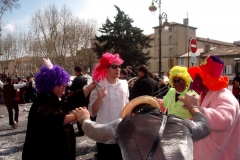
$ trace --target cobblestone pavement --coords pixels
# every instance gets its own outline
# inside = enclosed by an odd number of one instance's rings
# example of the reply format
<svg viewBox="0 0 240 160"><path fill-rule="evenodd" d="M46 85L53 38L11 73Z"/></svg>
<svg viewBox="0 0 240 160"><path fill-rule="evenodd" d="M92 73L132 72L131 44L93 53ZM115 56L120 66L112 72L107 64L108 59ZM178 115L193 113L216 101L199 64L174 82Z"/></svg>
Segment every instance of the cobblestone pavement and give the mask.
<svg viewBox="0 0 240 160"><path fill-rule="evenodd" d="M26 131L28 111L31 105L31 103L26 103L28 104L19 104L19 120L18 125L19 125L17 129L11 130L10 126L8 124L8 116L7 109L4 105L0 104L0 160L21 160L23 145L25 139L25 135ZM90 139L86 136L82 136L84 137L76 137L77 144L76 149L76 160L94 160L94 155L96 152L96 143ZM74 128L77 133L77 128L76 124L74 124Z"/></svg>

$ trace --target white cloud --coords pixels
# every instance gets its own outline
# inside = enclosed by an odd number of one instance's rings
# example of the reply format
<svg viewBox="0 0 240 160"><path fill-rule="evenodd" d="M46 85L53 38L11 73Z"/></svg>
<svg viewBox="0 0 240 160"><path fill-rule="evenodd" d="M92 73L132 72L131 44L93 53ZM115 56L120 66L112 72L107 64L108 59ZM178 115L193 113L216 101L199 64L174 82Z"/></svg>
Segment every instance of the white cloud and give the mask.
<svg viewBox="0 0 240 160"><path fill-rule="evenodd" d="M11 24L6 24L3 28L12 33L15 31L15 26Z"/></svg>

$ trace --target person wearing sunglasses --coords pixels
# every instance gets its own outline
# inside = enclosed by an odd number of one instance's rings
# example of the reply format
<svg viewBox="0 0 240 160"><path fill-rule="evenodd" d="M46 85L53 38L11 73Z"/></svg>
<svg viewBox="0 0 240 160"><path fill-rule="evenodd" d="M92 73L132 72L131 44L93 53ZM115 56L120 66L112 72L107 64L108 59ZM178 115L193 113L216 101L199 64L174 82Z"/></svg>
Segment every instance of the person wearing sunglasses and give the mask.
<svg viewBox="0 0 240 160"><path fill-rule="evenodd" d="M88 107L89 111L93 117L97 115L96 122L99 123L104 124L109 122L115 119L120 118L122 110L128 102L129 93L127 81L119 79L121 67L123 61L118 54L105 53L100 59L99 62L93 71L93 79L97 84L97 88L91 92L90 97L90 101ZM118 144L113 144L97 143L97 151L98 149L97 158L99 160L104 160L108 159L121 160L122 158L121 151Z"/></svg>
<svg viewBox="0 0 240 160"><path fill-rule="evenodd" d="M176 66L175 66L170 70L169 75L169 82L171 86L171 87L162 101L163 108L164 106L167 110L167 113L175 115L181 118L191 119L192 117L192 115L189 110L184 107L184 103L178 99L179 97L184 96L185 96L186 93L190 93L196 95L194 96L199 97L199 95L194 91L190 91L189 88L190 84L192 81L190 74L188 72L186 67Z"/></svg>

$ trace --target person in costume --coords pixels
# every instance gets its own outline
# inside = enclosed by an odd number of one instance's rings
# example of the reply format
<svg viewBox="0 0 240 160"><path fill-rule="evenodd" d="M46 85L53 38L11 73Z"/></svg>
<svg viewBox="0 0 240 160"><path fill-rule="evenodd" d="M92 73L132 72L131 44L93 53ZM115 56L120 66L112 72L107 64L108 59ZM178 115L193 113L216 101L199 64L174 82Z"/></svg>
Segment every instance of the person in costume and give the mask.
<svg viewBox="0 0 240 160"><path fill-rule="evenodd" d="M191 112L193 115L193 122L187 119L183 119L173 115L165 115L161 113L159 103L156 98L149 96L139 96L128 103L124 108L120 116L122 117L105 124L101 124L91 121L89 112L83 108L76 109L73 113L82 113L80 114L76 114L81 121L83 130L88 137L98 142L105 143L118 143L121 149L123 160L143 160L147 159L158 160L167 160L178 159L193 160L193 141L197 141L202 139L207 136L210 132L209 126L207 121L203 114L196 108L192 108Z"/></svg>
<svg viewBox="0 0 240 160"><path fill-rule="evenodd" d="M97 84L97 89L92 91L90 95L90 102L88 106L89 111L93 117L97 115L96 122L99 123L104 124L109 122L120 117L123 108L128 102L129 93L127 81L119 79L121 67L123 61L118 54L104 53L100 59L99 62L93 71L93 79ZM113 144L97 143L97 149L98 151L97 156L98 160L114 159L115 160L122 159L121 154L120 148L117 144Z"/></svg>
<svg viewBox="0 0 240 160"><path fill-rule="evenodd" d="M188 71L192 78L193 82L190 87L197 92L201 93L199 98L196 97L190 94L187 94L179 99L184 102L186 108L198 107L200 111L204 114L209 123L211 132L209 136L200 141L194 143L194 160L234 160L239 159L240 155L240 119L239 104L237 100L229 90L227 89L229 81L227 76L221 76L224 68L224 62L219 58L215 56L210 55L201 63L199 67L197 66L189 68Z"/></svg>
<svg viewBox="0 0 240 160"><path fill-rule="evenodd" d="M15 84L13 83L13 79L11 77L7 77L6 80L6 84L2 84L4 83L1 81L0 82L0 88L2 88L3 96L5 105L6 105L8 111L9 119L9 124L11 127L11 129L16 129L18 127L18 123L19 109L18 103L16 98L17 94L17 89L23 88L24 87L28 84L32 82L30 81L20 84ZM13 109L14 111L14 117L13 114Z"/></svg>
<svg viewBox="0 0 240 160"><path fill-rule="evenodd" d="M27 128L24 146L23 148L22 157L23 160L54 160L52 159L61 160L75 160L75 154L76 144L75 135L72 123L78 121L77 117L73 114L69 113L69 109L66 104L63 96L65 92L65 88L69 81L69 75L64 69L57 65L52 65L51 61L44 59L45 65L40 68L40 72L36 74L35 79L35 84L39 94L36 99L31 106L28 118ZM86 96L92 90L95 88L95 84L93 83L86 88L82 91L82 96Z"/></svg>
<svg viewBox="0 0 240 160"><path fill-rule="evenodd" d="M234 77L233 81L233 85L232 92L234 96L235 96L238 101L239 101L240 91L240 72Z"/></svg>
<svg viewBox="0 0 240 160"><path fill-rule="evenodd" d="M165 97L163 98L162 102L163 108L164 106L167 110L168 114L172 114L177 116L181 118L185 118L190 119L192 118L192 115L189 110L185 108L183 102L178 99L180 97L185 95L185 94L190 92L190 93L195 95L196 97L200 97L199 96L195 91L191 90L189 90L190 83L192 82L192 79L188 72L186 67L176 66L175 66L170 70L169 75L169 82L172 87L169 89Z"/></svg>

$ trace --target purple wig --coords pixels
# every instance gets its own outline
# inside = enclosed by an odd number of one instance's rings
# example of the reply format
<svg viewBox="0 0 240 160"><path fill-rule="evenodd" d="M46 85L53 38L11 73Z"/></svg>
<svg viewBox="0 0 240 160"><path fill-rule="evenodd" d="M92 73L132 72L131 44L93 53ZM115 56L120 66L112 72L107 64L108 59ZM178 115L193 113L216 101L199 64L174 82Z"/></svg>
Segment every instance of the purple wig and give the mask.
<svg viewBox="0 0 240 160"><path fill-rule="evenodd" d="M54 68L50 69L45 66L43 66L40 68L40 72L36 74L35 79L36 89L37 89L39 93L45 93L53 90L55 86L60 86L68 83L70 79L68 73L61 67L57 65L53 65L53 67Z"/></svg>

